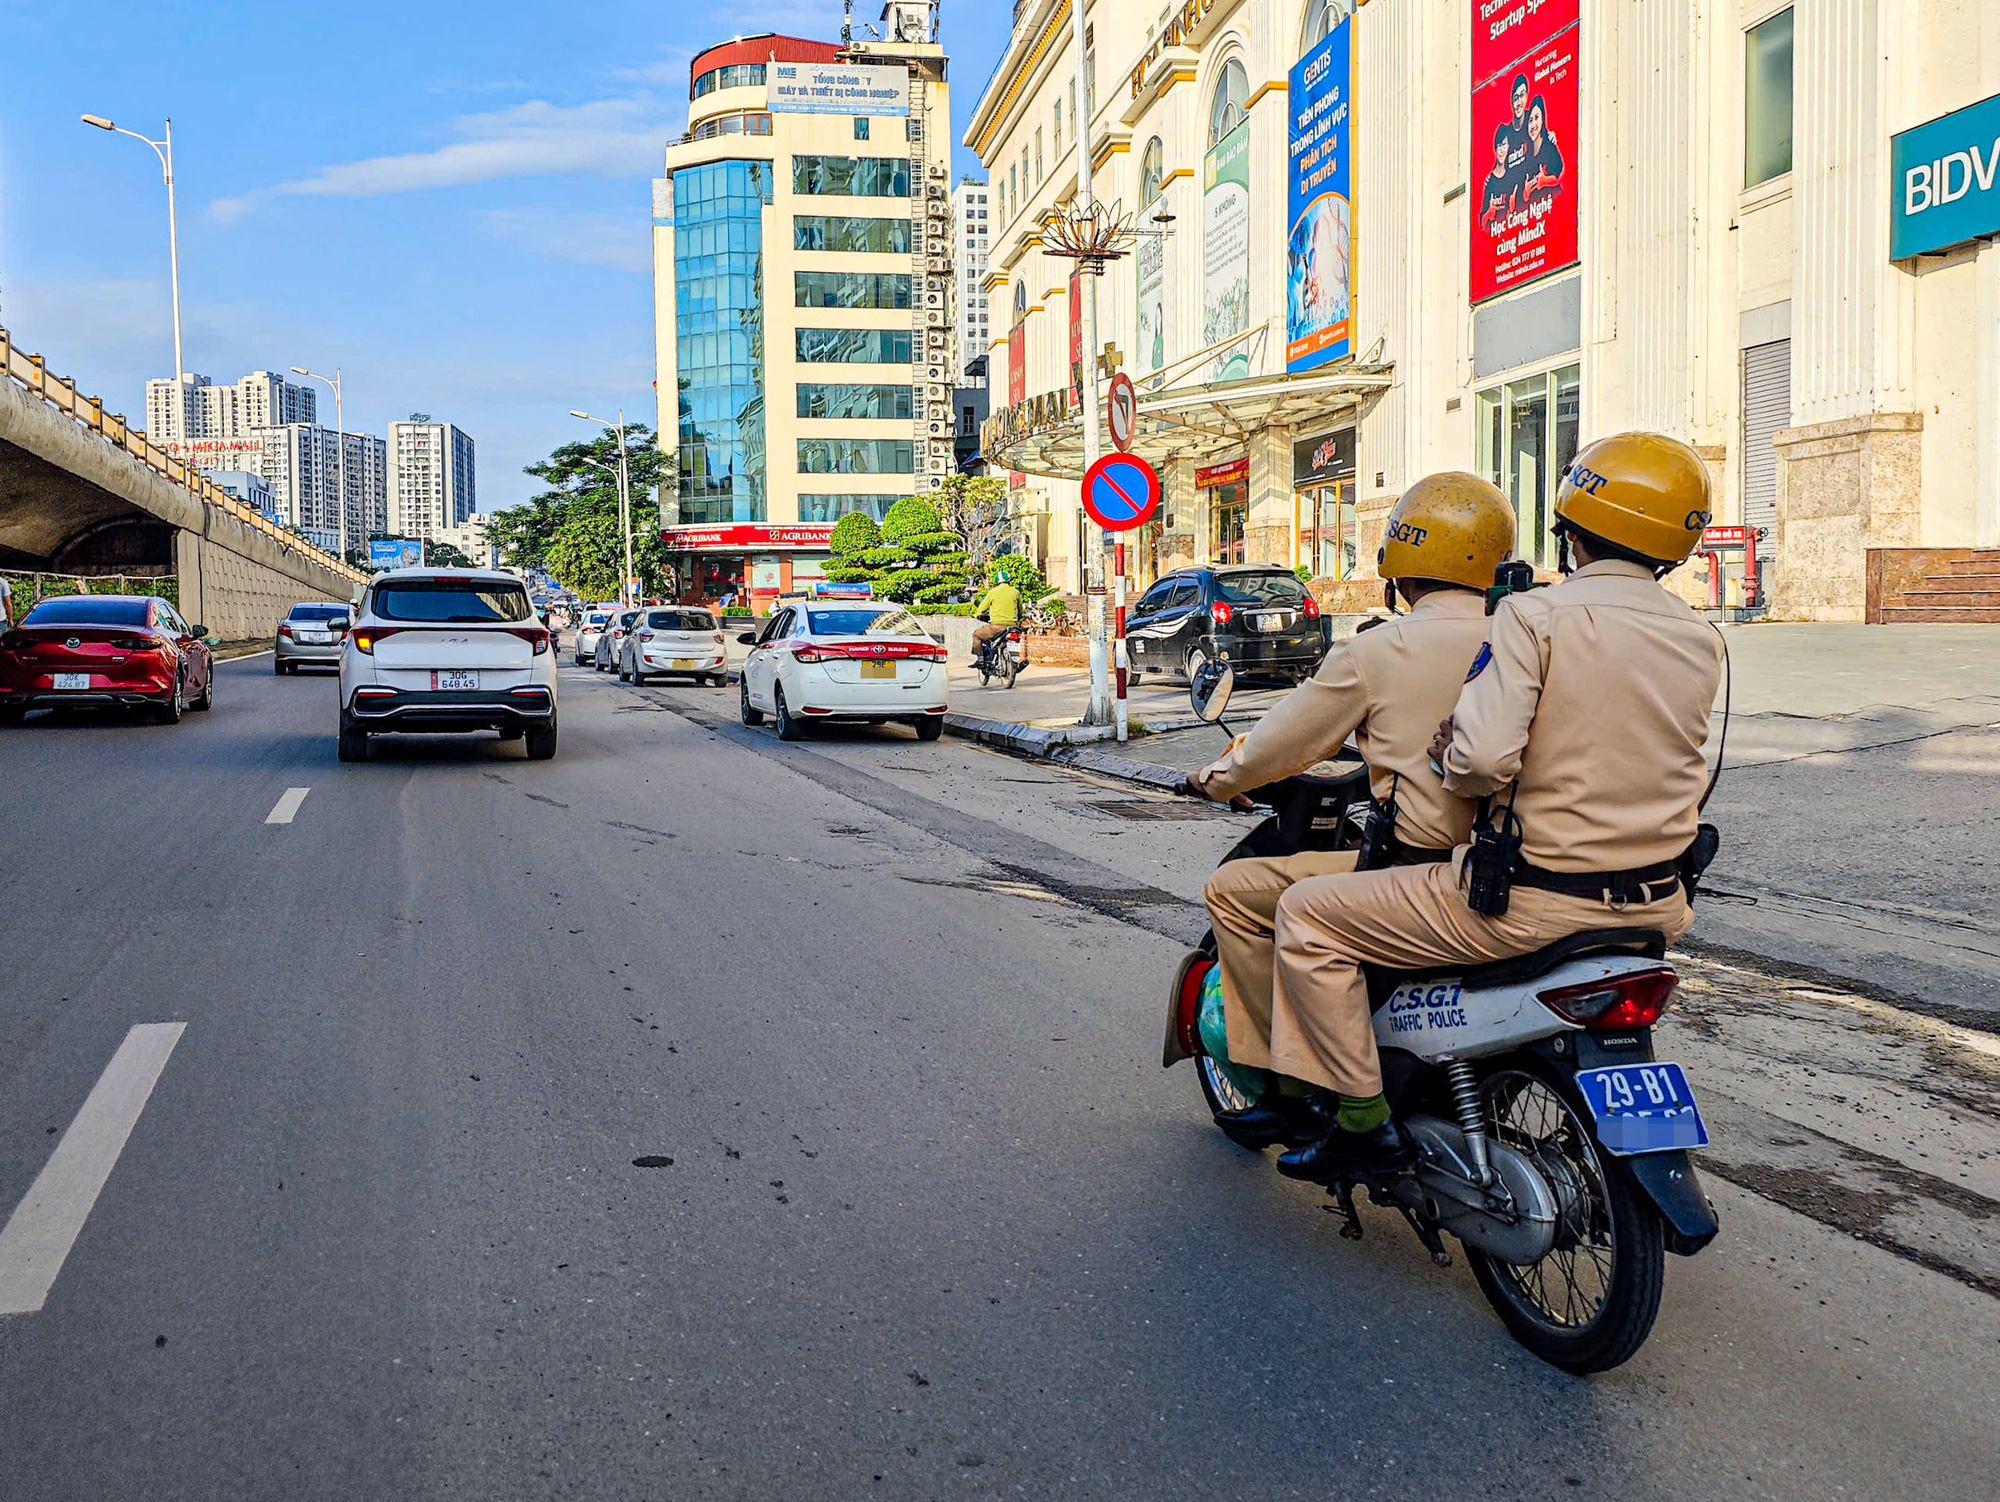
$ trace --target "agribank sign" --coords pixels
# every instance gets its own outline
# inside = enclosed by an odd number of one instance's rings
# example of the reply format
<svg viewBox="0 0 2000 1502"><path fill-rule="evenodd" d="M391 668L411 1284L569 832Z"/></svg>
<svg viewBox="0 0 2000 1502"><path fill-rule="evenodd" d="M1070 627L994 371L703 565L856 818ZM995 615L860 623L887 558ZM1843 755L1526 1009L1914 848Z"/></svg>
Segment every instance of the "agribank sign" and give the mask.
<svg viewBox="0 0 2000 1502"><path fill-rule="evenodd" d="M2000 96L1995 96L1899 134L1891 138L1891 260L1898 260L1944 249L1983 236L2000 234L2000 135Z"/></svg>

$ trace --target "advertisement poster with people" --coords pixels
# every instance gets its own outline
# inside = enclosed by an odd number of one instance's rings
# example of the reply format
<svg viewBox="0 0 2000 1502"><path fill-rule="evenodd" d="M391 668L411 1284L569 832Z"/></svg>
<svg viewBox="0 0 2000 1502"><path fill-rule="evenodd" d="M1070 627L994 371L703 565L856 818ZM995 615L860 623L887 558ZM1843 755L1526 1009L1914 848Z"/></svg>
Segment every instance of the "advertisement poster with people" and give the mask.
<svg viewBox="0 0 2000 1502"><path fill-rule="evenodd" d="M1475 304L1576 264L1579 258L1575 136L1579 96L1579 0L1474 0L1471 121L1474 180L1471 195L1470 297Z"/></svg>
<svg viewBox="0 0 2000 1502"><path fill-rule="evenodd" d="M1025 323L1024 300L1019 297L1017 288L1015 316L1008 335L1008 405L1017 408L1026 401L1026 348L1027 336ZM1009 471L1009 489L1019 489L1025 486L1026 474Z"/></svg>
<svg viewBox="0 0 2000 1502"><path fill-rule="evenodd" d="M1290 70L1288 94L1290 100L1286 351L1287 371L1307 371L1352 355L1355 226L1351 194L1351 19L1343 19Z"/></svg>
<svg viewBox="0 0 2000 1502"><path fill-rule="evenodd" d="M1249 124L1247 118L1206 153L1204 167L1204 312L1203 345L1211 347L1247 330L1249 321ZM1250 375L1248 350L1238 343L1216 357L1211 367L1210 381L1236 380Z"/></svg>

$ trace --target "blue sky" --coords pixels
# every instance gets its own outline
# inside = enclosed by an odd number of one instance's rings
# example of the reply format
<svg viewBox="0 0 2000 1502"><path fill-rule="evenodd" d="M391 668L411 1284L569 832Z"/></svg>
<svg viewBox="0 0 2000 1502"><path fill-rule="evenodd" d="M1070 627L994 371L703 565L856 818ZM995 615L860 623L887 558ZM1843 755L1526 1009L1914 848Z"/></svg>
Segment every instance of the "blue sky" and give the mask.
<svg viewBox="0 0 2000 1502"><path fill-rule="evenodd" d="M584 431L568 408L654 421L650 190L665 143L685 129L690 54L740 31L837 37L840 8L827 0L736 0L712 26L683 4L621 0L557 7L506 0L470 7L356 0L332 10L227 3L75 6L0 0L0 54L7 58L8 93L0 111L0 322L58 371L140 421L145 380L173 366L163 187L152 151L78 122L88 112L157 138L164 116L174 117L187 366L222 381L257 368L343 368L349 427L377 432L414 409L461 424L477 440L480 509L517 502L533 488L520 466ZM1010 7L945 2L942 36L951 51L957 133L1006 41ZM961 147L958 170L978 170Z"/></svg>

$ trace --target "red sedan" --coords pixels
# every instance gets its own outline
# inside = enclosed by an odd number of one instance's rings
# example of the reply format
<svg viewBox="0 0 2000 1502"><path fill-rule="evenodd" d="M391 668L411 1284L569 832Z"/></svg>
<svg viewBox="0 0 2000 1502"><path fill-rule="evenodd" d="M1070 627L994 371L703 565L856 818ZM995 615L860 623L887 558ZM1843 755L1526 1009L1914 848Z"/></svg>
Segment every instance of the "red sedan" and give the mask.
<svg viewBox="0 0 2000 1502"><path fill-rule="evenodd" d="M19 625L0 636L0 724L17 725L30 709L70 705L149 708L162 723L177 723L184 709L206 710L213 706L213 660L203 625L189 626L168 601L148 596L89 595L46 599L31 609Z"/></svg>

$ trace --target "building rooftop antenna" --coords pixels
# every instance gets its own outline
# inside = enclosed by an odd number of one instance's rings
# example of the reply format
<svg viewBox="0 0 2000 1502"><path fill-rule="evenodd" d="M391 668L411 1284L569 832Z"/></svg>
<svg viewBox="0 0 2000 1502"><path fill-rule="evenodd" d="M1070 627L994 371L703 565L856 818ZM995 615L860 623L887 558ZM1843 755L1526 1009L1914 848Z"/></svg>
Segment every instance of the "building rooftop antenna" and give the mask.
<svg viewBox="0 0 2000 1502"><path fill-rule="evenodd" d="M843 24L841 34L841 42L844 47L852 44L852 0L844 0L843 7Z"/></svg>

